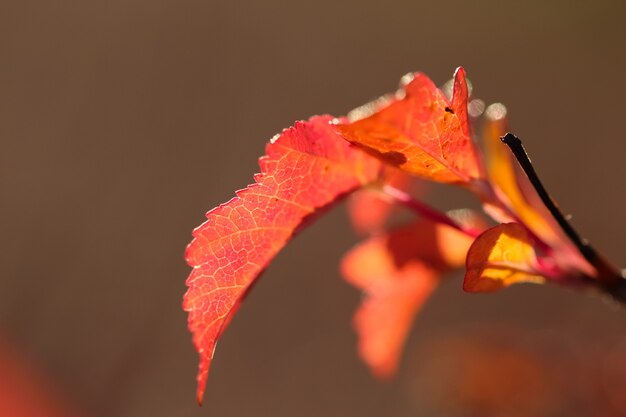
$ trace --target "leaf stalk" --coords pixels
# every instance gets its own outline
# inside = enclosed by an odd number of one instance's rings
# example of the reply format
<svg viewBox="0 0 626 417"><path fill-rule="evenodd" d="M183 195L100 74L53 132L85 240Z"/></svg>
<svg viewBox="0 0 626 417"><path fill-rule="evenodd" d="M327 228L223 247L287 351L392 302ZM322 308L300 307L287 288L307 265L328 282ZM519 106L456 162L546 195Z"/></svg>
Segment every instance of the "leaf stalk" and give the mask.
<svg viewBox="0 0 626 417"><path fill-rule="evenodd" d="M475 239L480 234L479 230L466 226L458 222L446 214L430 206L425 203L414 198L406 192L389 185L383 185L380 190L385 195L389 197L396 202L408 208L419 215L435 222L449 226Z"/></svg>

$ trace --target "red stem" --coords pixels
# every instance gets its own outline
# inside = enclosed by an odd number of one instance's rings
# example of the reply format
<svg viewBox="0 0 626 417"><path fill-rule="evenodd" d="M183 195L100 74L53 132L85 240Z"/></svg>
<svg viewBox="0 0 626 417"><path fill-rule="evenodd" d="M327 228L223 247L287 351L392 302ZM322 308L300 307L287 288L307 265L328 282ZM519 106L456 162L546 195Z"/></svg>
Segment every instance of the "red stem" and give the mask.
<svg viewBox="0 0 626 417"><path fill-rule="evenodd" d="M380 190L384 194L423 217L427 218L435 222L449 226L475 239L481 232L473 228L467 227L459 223L446 214L414 198L409 194L390 185L383 185Z"/></svg>

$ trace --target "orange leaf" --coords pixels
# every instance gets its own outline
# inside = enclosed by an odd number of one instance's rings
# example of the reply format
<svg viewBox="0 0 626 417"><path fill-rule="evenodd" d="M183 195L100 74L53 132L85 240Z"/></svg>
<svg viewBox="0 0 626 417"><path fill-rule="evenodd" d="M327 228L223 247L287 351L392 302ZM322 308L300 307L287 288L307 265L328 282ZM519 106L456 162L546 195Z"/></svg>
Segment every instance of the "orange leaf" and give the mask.
<svg viewBox="0 0 626 417"><path fill-rule="evenodd" d="M216 343L250 286L297 230L322 209L346 194L375 179L380 169L379 162L343 141L329 124L331 117L313 117L309 122L299 122L273 139L266 147L267 156L260 159L261 174L254 176L257 183L237 192L237 197L207 213L207 221L193 231L194 239L187 248L186 259L193 270L187 280L188 289L184 299L184 309L189 312L188 322L200 359L197 397L201 401Z"/></svg>
<svg viewBox="0 0 626 417"><path fill-rule="evenodd" d="M508 223L498 225L482 233L474 242L468 252L466 264L466 272L463 289L470 292L491 292L520 282L535 283L544 283L545 279L539 272L540 268L531 239L524 227L517 223Z"/></svg>
<svg viewBox="0 0 626 417"><path fill-rule="evenodd" d="M429 78L417 72L394 97L386 101L385 106L368 116L347 124L339 124L337 128L344 138L368 151L387 163L420 177L444 183L467 183L473 178L479 177L479 166L475 149L470 136L467 108L468 90L463 68L458 68L455 74L453 98L451 104Z"/></svg>
<svg viewBox="0 0 626 417"><path fill-rule="evenodd" d="M352 249L343 259L341 269L346 280L364 291L368 295L354 315L354 325L359 337L359 354L376 376L383 378L393 375L397 368L399 357L412 323L417 312L437 285L441 274L453 268L462 266L472 239L459 231L427 220L421 219L408 225L369 239Z"/></svg>

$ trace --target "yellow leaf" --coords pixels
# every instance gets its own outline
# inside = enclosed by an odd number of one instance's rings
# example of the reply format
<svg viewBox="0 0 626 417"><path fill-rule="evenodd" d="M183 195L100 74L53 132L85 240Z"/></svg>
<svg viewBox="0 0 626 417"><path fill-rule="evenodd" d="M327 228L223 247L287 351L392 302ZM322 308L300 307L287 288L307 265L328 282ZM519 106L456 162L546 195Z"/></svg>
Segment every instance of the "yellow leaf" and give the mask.
<svg viewBox="0 0 626 417"><path fill-rule="evenodd" d="M481 234L472 245L467 255L466 272L464 283L464 290L471 292L491 292L508 286L517 283L525 282L530 283L544 283L546 279L537 272L537 258L530 237L524 227L517 223L506 223L494 227Z"/></svg>

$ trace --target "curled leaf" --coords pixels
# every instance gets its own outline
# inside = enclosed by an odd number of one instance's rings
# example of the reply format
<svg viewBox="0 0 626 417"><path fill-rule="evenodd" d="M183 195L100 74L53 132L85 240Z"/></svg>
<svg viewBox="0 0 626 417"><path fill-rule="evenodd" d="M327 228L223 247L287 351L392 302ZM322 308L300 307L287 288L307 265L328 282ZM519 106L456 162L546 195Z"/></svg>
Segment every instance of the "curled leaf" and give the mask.
<svg viewBox="0 0 626 417"><path fill-rule="evenodd" d="M533 283L544 283L545 279L540 273L540 268L532 241L525 228L518 223L504 223L484 231L474 242L467 253L466 270L463 289L470 292L491 292L520 282Z"/></svg>
<svg viewBox="0 0 626 417"><path fill-rule="evenodd" d="M201 402L216 343L251 285L293 235L299 229L326 207L348 193L377 178L380 167L379 162L342 140L329 124L331 117L313 117L308 122L299 122L293 127L285 130L266 146L266 156L259 161L262 173L255 176L256 183L238 192L236 197L207 213L207 221L193 231L194 238L187 248L186 260L193 269L187 281L188 289L184 297L184 309L189 313L188 322L200 359L197 396Z"/></svg>

